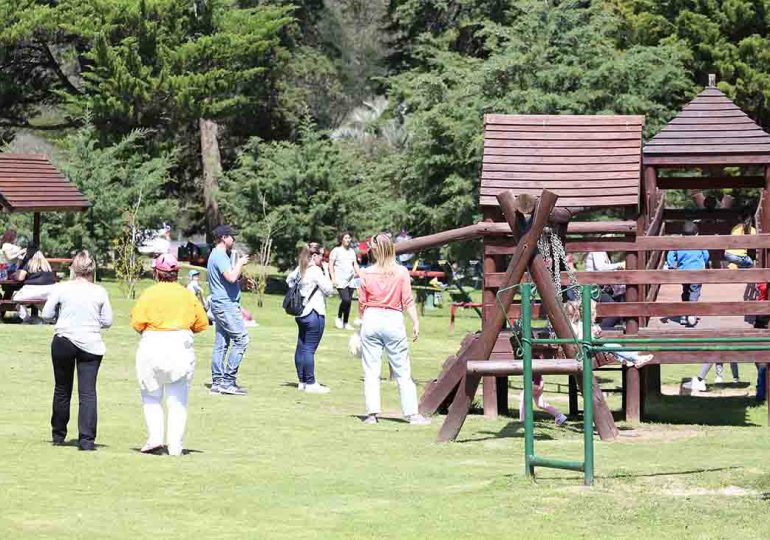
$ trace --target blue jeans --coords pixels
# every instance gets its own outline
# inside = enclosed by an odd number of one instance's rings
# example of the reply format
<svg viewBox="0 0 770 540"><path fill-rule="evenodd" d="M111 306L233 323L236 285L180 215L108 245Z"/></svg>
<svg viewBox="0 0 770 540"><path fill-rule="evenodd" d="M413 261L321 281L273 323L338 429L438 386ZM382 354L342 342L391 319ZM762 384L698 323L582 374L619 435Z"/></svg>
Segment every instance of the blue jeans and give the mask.
<svg viewBox="0 0 770 540"><path fill-rule="evenodd" d="M746 255L740 256L733 254L725 252L723 256L724 260L730 263L734 263L740 268L749 268L753 267L753 262L751 258Z"/></svg>
<svg viewBox="0 0 770 540"><path fill-rule="evenodd" d="M682 301L687 302L697 302L700 296L701 290L701 284L691 284L682 284L682 293L681 297Z"/></svg>
<svg viewBox="0 0 770 540"><path fill-rule="evenodd" d="M756 400L764 400L766 397L767 388L766 387L766 367L763 365L758 365L758 376L756 388Z"/></svg>
<svg viewBox="0 0 770 540"><path fill-rule="evenodd" d="M211 300L210 309L214 319L216 334L212 357L212 384L228 385L236 382L238 369L250 339L245 327L239 304L231 301L221 300ZM228 347L231 351L227 357ZM225 365L225 356L228 360Z"/></svg>
<svg viewBox="0 0 770 540"><path fill-rule="evenodd" d="M314 356L322 338L325 326L325 317L320 315L314 310L305 316L295 318L298 328L298 337L295 351L294 360L299 382L306 384L315 384L314 363Z"/></svg>

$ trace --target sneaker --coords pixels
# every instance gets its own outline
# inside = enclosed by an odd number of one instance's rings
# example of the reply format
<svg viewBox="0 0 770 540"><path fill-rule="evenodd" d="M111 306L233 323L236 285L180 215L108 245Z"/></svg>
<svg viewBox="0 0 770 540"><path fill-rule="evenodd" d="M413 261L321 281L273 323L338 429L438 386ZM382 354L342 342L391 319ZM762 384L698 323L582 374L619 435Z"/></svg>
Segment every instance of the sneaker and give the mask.
<svg viewBox="0 0 770 540"><path fill-rule="evenodd" d="M686 318L686 326L690 327L694 327L698 324L699 320L700 319L694 316L689 316L687 317Z"/></svg>
<svg viewBox="0 0 770 540"><path fill-rule="evenodd" d="M353 324L360 327L363 323L362 319L358 318L354 321L354 323Z"/></svg>
<svg viewBox="0 0 770 540"><path fill-rule="evenodd" d="M232 384L220 386L219 393L226 395L237 395L241 396L246 395L246 391L241 387L234 383L230 383Z"/></svg>
<svg viewBox="0 0 770 540"><path fill-rule="evenodd" d="M336 319L335 317L335 327L338 329L342 329L345 327L341 318L337 317Z"/></svg>
<svg viewBox="0 0 770 540"><path fill-rule="evenodd" d="M719 376L716 376L715 379L715 384L723 384L724 382L724 381L723 377Z"/></svg>
<svg viewBox="0 0 770 540"><path fill-rule="evenodd" d="M735 377L734 379L733 377L733 383L736 384L740 384L741 382L740 378L739 377Z"/></svg>
<svg viewBox="0 0 770 540"><path fill-rule="evenodd" d="M366 416L366 417L363 421L364 424L372 425L378 423L378 419L376 415L377 414L371 414Z"/></svg>
<svg viewBox="0 0 770 540"><path fill-rule="evenodd" d="M221 392L222 385L220 383L216 382L212 382L210 386L209 393L213 395L218 394L222 393Z"/></svg>
<svg viewBox="0 0 770 540"><path fill-rule="evenodd" d="M330 392L330 388L326 386L320 384L316 382L312 384L306 384L303 390L307 393L318 394L325 394Z"/></svg>
<svg viewBox="0 0 770 540"><path fill-rule="evenodd" d="M699 392L707 391L707 387L704 380L697 378L692 378L691 383L691 390L696 391L701 391Z"/></svg>
<svg viewBox="0 0 770 540"><path fill-rule="evenodd" d="M350 324L345 324L344 327L345 331L346 330L352 331L356 329Z"/></svg>
<svg viewBox="0 0 770 540"><path fill-rule="evenodd" d="M427 425L431 424L431 419L427 418L420 414L411 415L408 419L410 425Z"/></svg>
<svg viewBox="0 0 770 540"><path fill-rule="evenodd" d="M561 413L555 418L555 422L557 426L560 426L564 424L567 420L567 416L562 413Z"/></svg>
<svg viewBox="0 0 770 540"><path fill-rule="evenodd" d="M298 391L305 391L306 387L306 384L304 383L298 383L297 387Z"/></svg>

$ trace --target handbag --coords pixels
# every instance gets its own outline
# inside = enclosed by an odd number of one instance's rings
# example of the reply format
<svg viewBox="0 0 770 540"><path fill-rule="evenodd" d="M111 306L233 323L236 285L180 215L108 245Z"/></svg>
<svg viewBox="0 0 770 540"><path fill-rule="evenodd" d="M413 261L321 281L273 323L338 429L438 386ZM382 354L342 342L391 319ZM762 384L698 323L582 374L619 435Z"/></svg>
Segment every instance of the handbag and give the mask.
<svg viewBox="0 0 770 540"><path fill-rule="evenodd" d="M306 300L303 299L300 290L300 283L298 280L295 285L289 287L283 301L283 308L287 314L297 317L300 316L306 304L318 290L318 286L316 286Z"/></svg>

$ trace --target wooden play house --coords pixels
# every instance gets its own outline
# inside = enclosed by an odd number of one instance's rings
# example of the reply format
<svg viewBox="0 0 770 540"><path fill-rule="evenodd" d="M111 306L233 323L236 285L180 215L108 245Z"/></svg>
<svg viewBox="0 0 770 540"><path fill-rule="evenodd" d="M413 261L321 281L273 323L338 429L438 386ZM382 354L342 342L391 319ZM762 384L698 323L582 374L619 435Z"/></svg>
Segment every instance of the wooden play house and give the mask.
<svg viewBox="0 0 770 540"><path fill-rule="evenodd" d="M768 330L754 329L742 320L745 315L770 315L770 302L743 301L746 284L770 281L770 137L712 84L686 105L664 129L642 147L643 116L486 115L480 190L482 223L401 243L398 251L411 251L476 237L483 237L484 269L482 333L466 338L456 356L449 358L438 378L428 386L420 404L422 413L431 413L452 402L440 439L453 439L459 430L475 390L466 368L469 361L505 359L514 357L507 330L501 331L485 358L479 358L479 341L500 312L494 295L510 276L516 254L521 255L525 238L519 235L509 213L517 211L512 200L506 213L501 211L502 194L539 195L545 190L558 196L547 224L566 241L566 251L580 257L591 251L624 252L626 269L612 272L577 272L578 283L626 285L625 301L597 304L598 317L622 317L626 324L614 334L644 337L768 337ZM660 391L660 363L743 362L770 363L770 352L667 351L656 354L654 363L641 368L623 368L623 398L625 418L634 422L643 418L645 394ZM737 223L738 211L723 202L722 208L666 209L666 189L693 189L695 202L703 207L703 190L733 187L756 188L759 202L755 210L757 235L730 236L730 229ZM713 267L703 270L678 271L662 269L666 251L674 249L707 249L712 253ZM507 411L508 373L483 377L483 405L486 416ZM735 270L721 267L719 259L725 248L756 249L758 262L753 269ZM704 283L703 296L698 303L680 301L681 283ZM683 315L701 316L702 322L692 329L660 320ZM703 233L695 238L678 236L684 219L697 220ZM609 221L580 221L579 214L593 211L615 218ZM606 426L600 426L596 424L603 439L618 433L605 413ZM522 262L532 280L542 271L533 268L534 258ZM517 317L517 305L510 306L509 317ZM567 273L561 274L562 284L568 283Z"/></svg>

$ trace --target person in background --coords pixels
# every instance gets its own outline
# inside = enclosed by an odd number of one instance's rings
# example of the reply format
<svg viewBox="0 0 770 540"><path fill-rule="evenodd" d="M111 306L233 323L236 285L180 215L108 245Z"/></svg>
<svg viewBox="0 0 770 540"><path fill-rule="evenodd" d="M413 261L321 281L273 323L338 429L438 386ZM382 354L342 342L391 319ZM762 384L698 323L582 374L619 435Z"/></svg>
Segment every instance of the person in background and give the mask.
<svg viewBox="0 0 770 540"><path fill-rule="evenodd" d="M208 302L205 297L203 289L200 283L200 271L193 269L188 272L188 283L186 287L200 302L204 309L208 310Z"/></svg>
<svg viewBox="0 0 770 540"><path fill-rule="evenodd" d="M207 266L209 289L211 297L210 308L215 324L216 334L212 357L212 382L210 390L211 394L245 395L246 391L237 384L237 373L249 342L249 336L246 330L240 308L240 278L243 267L248 263L248 257L241 255L231 257L235 233L234 229L228 225L220 225L213 230L215 246L210 255Z"/></svg>
<svg viewBox="0 0 770 540"><path fill-rule="evenodd" d="M757 401L761 402L765 400L767 395L766 376L767 365L757 363L756 365L758 372L756 387L756 396ZM753 325L755 329L767 329L770 321L770 316L766 315L757 315ZM757 300L760 301L768 301L768 283L758 283L757 288L759 294Z"/></svg>
<svg viewBox="0 0 770 540"><path fill-rule="evenodd" d="M753 268L754 262L748 254L748 250L744 248L737 248L725 250L723 257L729 264L728 268ZM740 222L733 227L730 234L738 236L741 235L756 235L757 231L752 225L752 219L751 214L745 210L740 213Z"/></svg>
<svg viewBox="0 0 770 540"><path fill-rule="evenodd" d="M21 247L16 244L17 238L17 234L16 230L12 228L8 228L3 234L0 240L0 267L6 271L7 275L9 275L16 271L26 254L26 249Z"/></svg>
<svg viewBox="0 0 770 540"><path fill-rule="evenodd" d="M668 252L666 262L669 269L684 270L701 270L707 267L709 260L709 252L706 250L673 250ZM682 285L682 293L681 298L683 302L697 302L700 296L701 288L701 284L691 283L686 283ZM690 221L683 223L683 236L697 236L699 232L697 225ZM691 327L695 326L698 321L697 317L692 316L687 317L679 317L679 322L684 325Z"/></svg>
<svg viewBox="0 0 770 540"><path fill-rule="evenodd" d="M326 302L325 297L332 295L334 291L333 283L328 274L327 267L323 262L323 256L319 246L315 243L303 247L299 255L299 265L287 278L287 284L291 287L299 284L301 295L304 301L304 308L301 314L295 318L298 329L298 335L294 357L295 366L298 378L298 390L316 394L324 394L330 391L329 387L318 383L315 376L315 354L323 336L325 325Z"/></svg>
<svg viewBox="0 0 770 540"><path fill-rule="evenodd" d="M413 341L419 338L419 323L407 269L396 263L394 244L386 234L380 232L371 239L371 250L375 263L360 272L359 311L363 320L360 332L366 411L365 423L374 424L378 423L377 415L381 412L380 389L380 375L383 349L385 350L399 390L402 412L411 425L426 425L431 421L418 413L416 387L412 379L408 345L403 316L405 310L412 322Z"/></svg>
<svg viewBox="0 0 770 540"><path fill-rule="evenodd" d="M16 279L25 284L13 294L13 300L20 302L32 300L47 300L56 282L56 275L42 252L33 247L28 249L24 262L16 274ZM20 304L16 306L18 313L23 322L30 322L32 319L26 307Z"/></svg>
<svg viewBox="0 0 770 540"><path fill-rule="evenodd" d="M351 246L351 236L349 232L343 232L338 235L338 245L331 250L329 261L329 270L331 280L340 295L340 303L335 323L336 328L341 329L353 330L353 326L349 324L349 319L353 294L355 290L353 286L359 271L355 249Z"/></svg>
<svg viewBox="0 0 770 540"><path fill-rule="evenodd" d="M543 376L539 374L533 374L533 401L538 408L545 411L553 417L557 426L560 426L567 421L567 417L555 407L549 404L545 399L543 394L545 385ZM523 422L525 418L526 411L525 396L523 390L520 396L519 415L519 420Z"/></svg>
<svg viewBox="0 0 770 540"><path fill-rule="evenodd" d="M410 263L414 257L414 253L402 253L397 256L398 263L408 267ZM412 236L408 232L406 228L402 228L398 235L395 238L395 243L397 244L401 242L411 240Z"/></svg>
<svg viewBox="0 0 770 540"><path fill-rule="evenodd" d="M164 442L164 413L162 403L164 395L168 412L165 439L169 455L182 455L184 434L186 428L188 395L195 368L195 358L193 334L204 331L209 325L208 319L201 303L177 281L179 264L175 256L171 254L162 254L153 261L152 268L157 283L143 292L131 311L131 327L142 335L136 354L136 372L139 384L148 436L147 441L140 451L144 453L157 453L162 451Z"/></svg>
<svg viewBox="0 0 770 540"><path fill-rule="evenodd" d="M71 267L73 280L57 284L50 294L42 311L42 317L49 321L57 317L51 351L55 383L51 421L53 445L64 445L70 413L70 405L74 374L77 368L79 405L78 422L78 445L80 450L91 451L96 449L95 442L97 431L97 402L96 383L99 367L106 350L100 331L111 326L113 315L106 289L92 282L96 264L86 250L75 254Z"/></svg>

